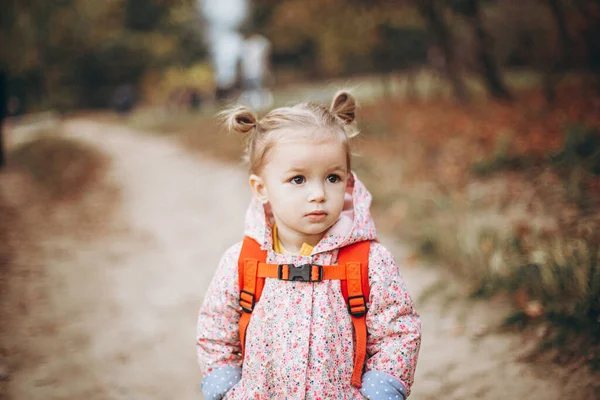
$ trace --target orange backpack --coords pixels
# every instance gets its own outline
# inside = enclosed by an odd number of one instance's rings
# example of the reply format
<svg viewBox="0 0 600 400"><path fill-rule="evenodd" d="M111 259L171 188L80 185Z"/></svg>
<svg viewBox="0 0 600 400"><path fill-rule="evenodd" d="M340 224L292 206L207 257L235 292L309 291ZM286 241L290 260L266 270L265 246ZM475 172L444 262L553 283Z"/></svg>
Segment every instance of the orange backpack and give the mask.
<svg viewBox="0 0 600 400"><path fill-rule="evenodd" d="M366 357L367 330L366 323L367 302L369 301L370 288L368 276L368 265L370 242L366 241L355 243L340 249L338 257L338 265L330 266L324 266L312 264L306 264L296 267L292 264L266 264L267 252L254 240L245 236L238 262L239 285L240 291L239 303L243 311L239 321L239 330L243 358L246 332L254 307L259 300L264 286L265 278L274 278L287 281L318 282L325 280L340 280L342 294L346 302L353 324L355 336L355 348L354 367L351 382L357 388L361 388L361 376Z"/></svg>

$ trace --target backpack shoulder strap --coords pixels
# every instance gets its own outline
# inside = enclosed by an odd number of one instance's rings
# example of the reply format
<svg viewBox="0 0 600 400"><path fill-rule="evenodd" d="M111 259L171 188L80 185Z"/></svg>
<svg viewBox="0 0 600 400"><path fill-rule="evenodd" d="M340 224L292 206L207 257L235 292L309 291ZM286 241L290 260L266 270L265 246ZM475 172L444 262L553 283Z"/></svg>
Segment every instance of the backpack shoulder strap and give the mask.
<svg viewBox="0 0 600 400"><path fill-rule="evenodd" d="M244 356L245 340L246 331L255 305L259 300L264 286L264 278L258 277L258 264L266 262L267 252L261 249L260 245L253 239L245 236L238 261L238 279L240 295L239 301L242 311L239 322L239 327L240 341L242 349L242 357Z"/></svg>
<svg viewBox="0 0 600 400"><path fill-rule="evenodd" d="M351 316L355 334L355 351L354 368L351 381L354 386L360 388L362 375L366 358L367 329L366 322L367 303L370 295L370 286L368 276L368 268L370 245L370 241L363 241L341 248L338 255L338 265L345 271L345 278L336 276L328 279L341 279L341 290ZM261 249L259 243L245 236L238 261L238 279L240 294L239 301L242 311L239 322L239 332L243 358L244 354L246 331L251 318L252 312L262 293L265 278L274 274L259 274L259 264L265 267L267 252Z"/></svg>
<svg viewBox="0 0 600 400"><path fill-rule="evenodd" d="M366 320L367 304L370 294L370 287L368 275L368 268L370 245L370 241L363 241L342 248L339 252L338 257L338 265L345 265L346 269L346 280L341 280L341 290L351 316L355 334L355 351L354 368L351 380L352 385L359 388L362 386L362 373L366 358L367 333Z"/></svg>

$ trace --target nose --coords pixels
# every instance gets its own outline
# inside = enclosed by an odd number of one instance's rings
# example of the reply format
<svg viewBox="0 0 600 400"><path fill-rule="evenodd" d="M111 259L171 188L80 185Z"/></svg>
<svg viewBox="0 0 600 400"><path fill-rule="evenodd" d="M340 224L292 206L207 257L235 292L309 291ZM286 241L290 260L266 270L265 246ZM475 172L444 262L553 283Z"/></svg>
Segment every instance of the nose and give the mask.
<svg viewBox="0 0 600 400"><path fill-rule="evenodd" d="M324 202L326 198L324 186L322 184L316 183L310 186L309 199L310 202L315 202L319 203Z"/></svg>

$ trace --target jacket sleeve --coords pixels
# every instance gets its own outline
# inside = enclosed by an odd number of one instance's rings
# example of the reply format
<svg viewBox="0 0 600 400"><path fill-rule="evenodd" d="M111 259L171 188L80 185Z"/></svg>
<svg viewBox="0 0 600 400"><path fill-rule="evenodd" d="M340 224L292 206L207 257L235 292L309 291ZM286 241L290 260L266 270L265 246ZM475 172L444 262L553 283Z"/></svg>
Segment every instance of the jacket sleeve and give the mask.
<svg viewBox="0 0 600 400"><path fill-rule="evenodd" d="M414 308L413 302L401 277L399 269L391 253L379 243L372 242L369 258L369 273L371 289L370 294L370 306L367 316L367 327L368 331L367 346L368 358L366 371L379 371L396 378L406 390L406 395L410 394L410 389L413 382L421 340L421 325L419 316Z"/></svg>
<svg viewBox="0 0 600 400"><path fill-rule="evenodd" d="M196 345L198 362L200 366L202 376L205 377L216 369L227 367L242 367L241 349L238 326L241 310L239 303L237 260L241 249L241 242L227 249L221 260L209 287L199 312L197 327L197 340Z"/></svg>

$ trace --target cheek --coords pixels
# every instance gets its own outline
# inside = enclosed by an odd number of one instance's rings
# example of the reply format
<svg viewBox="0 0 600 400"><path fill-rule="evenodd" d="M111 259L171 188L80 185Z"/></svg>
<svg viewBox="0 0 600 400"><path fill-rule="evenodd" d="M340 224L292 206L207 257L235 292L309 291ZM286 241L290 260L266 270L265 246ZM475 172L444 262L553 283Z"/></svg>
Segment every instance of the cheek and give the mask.
<svg viewBox="0 0 600 400"><path fill-rule="evenodd" d="M340 187L336 187L335 190L333 190L331 195L334 199L336 206L343 208L345 193L345 185L340 185Z"/></svg>
<svg viewBox="0 0 600 400"><path fill-rule="evenodd" d="M278 186L270 191L270 197L272 202L277 203L277 205L284 206L292 204L297 201L297 194L296 197L294 191L287 187L283 186Z"/></svg>

